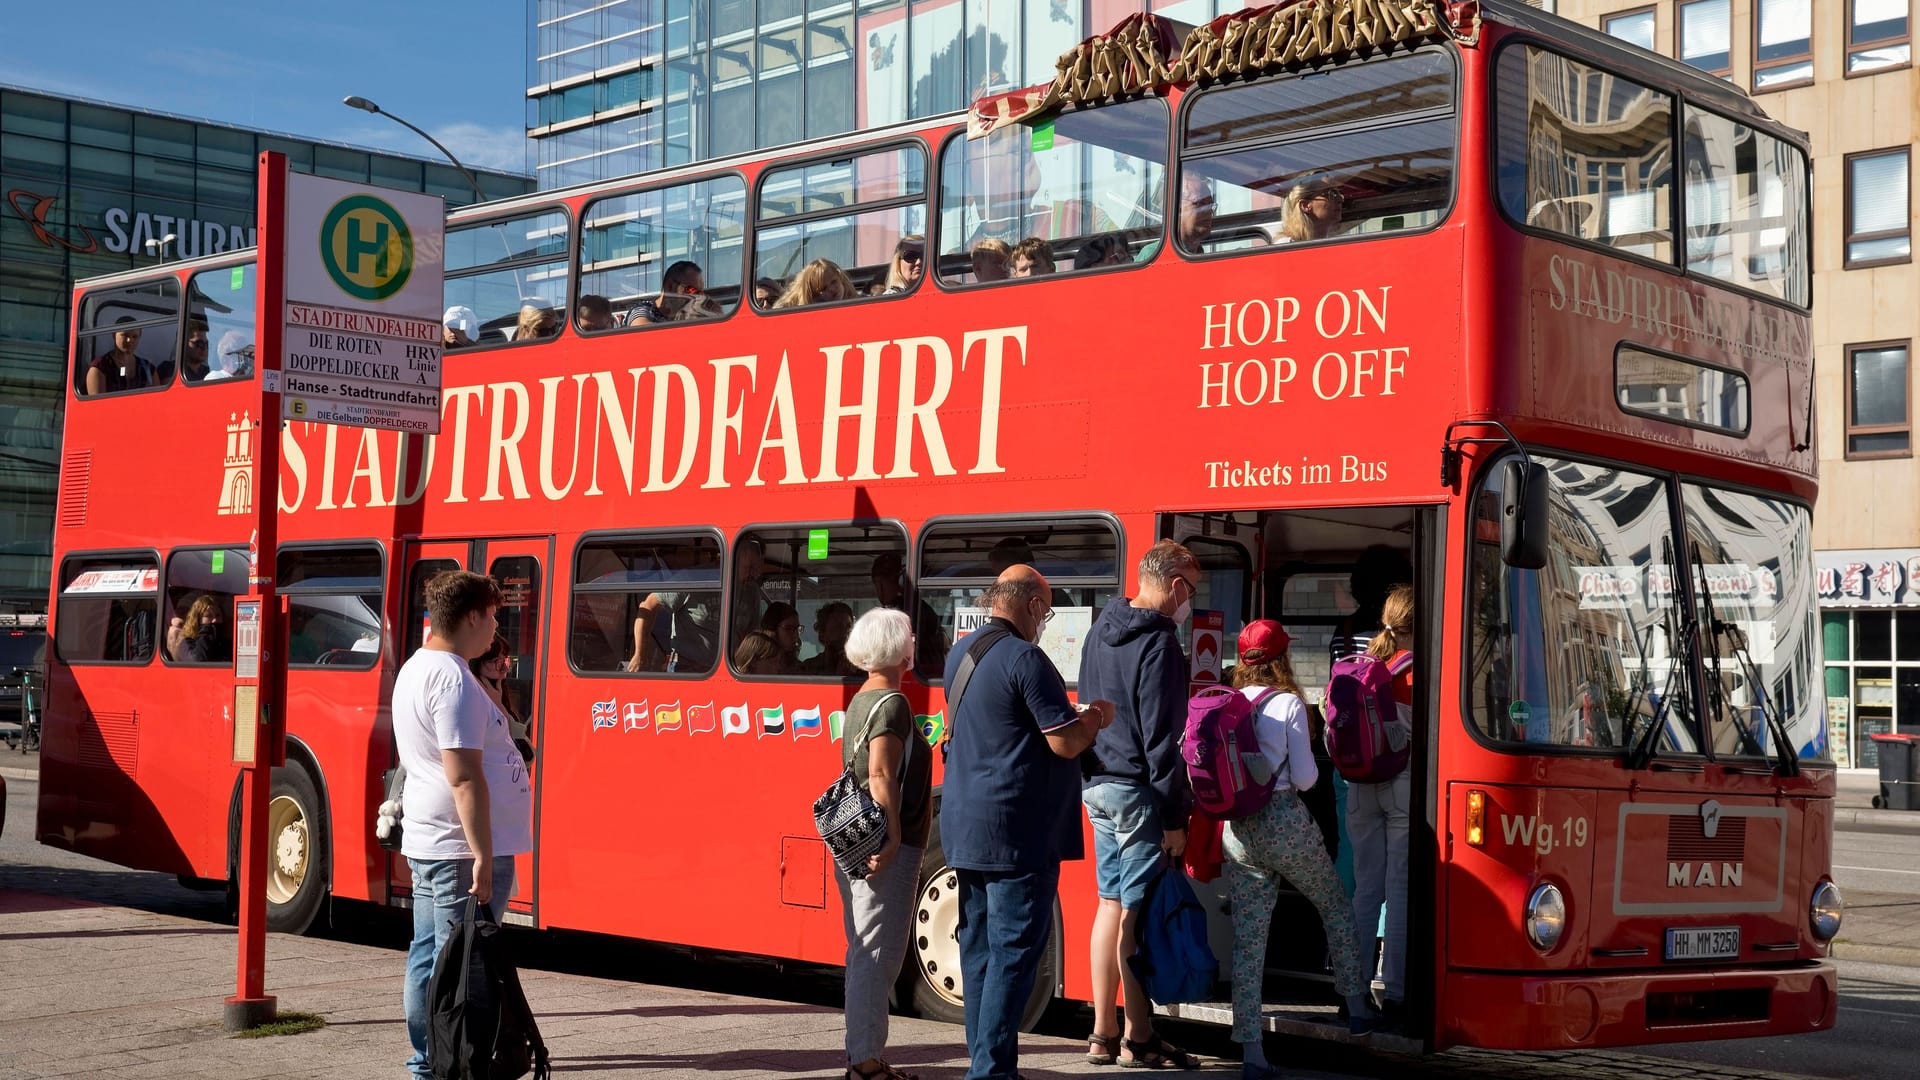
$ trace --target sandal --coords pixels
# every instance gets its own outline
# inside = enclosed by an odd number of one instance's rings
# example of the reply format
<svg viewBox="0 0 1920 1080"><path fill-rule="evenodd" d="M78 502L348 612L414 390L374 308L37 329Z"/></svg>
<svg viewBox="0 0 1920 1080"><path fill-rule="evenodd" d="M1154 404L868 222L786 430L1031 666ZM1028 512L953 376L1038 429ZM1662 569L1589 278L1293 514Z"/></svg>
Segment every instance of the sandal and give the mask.
<svg viewBox="0 0 1920 1080"><path fill-rule="evenodd" d="M1087 1041L1090 1047L1085 1060L1090 1064L1098 1066L1113 1066L1118 1058L1119 1045L1122 1040L1120 1034L1104 1035L1093 1033L1088 1036ZM1090 1048L1096 1046L1102 1048L1105 1053L1096 1053Z"/></svg>
<svg viewBox="0 0 1920 1080"><path fill-rule="evenodd" d="M1168 1042L1157 1033L1145 1042L1123 1041L1127 1052L1134 1056L1118 1059L1119 1066L1129 1068L1195 1070L1203 1066L1199 1059Z"/></svg>

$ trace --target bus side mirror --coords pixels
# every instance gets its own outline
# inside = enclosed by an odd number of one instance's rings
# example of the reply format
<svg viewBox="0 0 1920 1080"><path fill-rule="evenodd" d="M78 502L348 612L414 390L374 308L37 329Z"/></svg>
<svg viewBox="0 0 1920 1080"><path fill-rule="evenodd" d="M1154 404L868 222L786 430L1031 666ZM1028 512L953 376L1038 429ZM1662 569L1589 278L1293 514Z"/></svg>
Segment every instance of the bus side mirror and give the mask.
<svg viewBox="0 0 1920 1080"><path fill-rule="evenodd" d="M1538 570L1546 565L1548 544L1548 474L1543 464L1509 460L1503 464L1501 515L1501 546L1503 561L1510 567Z"/></svg>

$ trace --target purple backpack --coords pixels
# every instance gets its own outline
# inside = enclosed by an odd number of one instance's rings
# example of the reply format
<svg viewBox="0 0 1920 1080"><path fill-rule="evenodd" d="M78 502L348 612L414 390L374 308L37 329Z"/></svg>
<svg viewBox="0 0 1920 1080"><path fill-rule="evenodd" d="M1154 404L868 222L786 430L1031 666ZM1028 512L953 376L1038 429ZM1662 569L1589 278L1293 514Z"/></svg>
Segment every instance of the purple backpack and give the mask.
<svg viewBox="0 0 1920 1080"><path fill-rule="evenodd" d="M1218 820L1234 820L1250 816L1267 806L1274 788L1277 771L1259 751L1254 721L1268 700L1280 690L1270 688L1254 700L1235 689L1215 686L1201 691L1190 699L1182 743L1182 754L1197 807Z"/></svg>
<svg viewBox="0 0 1920 1080"><path fill-rule="evenodd" d="M1410 738L1396 750L1388 738L1387 727L1398 718L1398 706L1393 693L1393 679L1412 665L1412 655L1406 652L1390 663L1366 654L1347 657L1334 663L1322 706L1328 752L1338 773L1350 783L1379 783L1393 779L1406 767L1410 753Z"/></svg>

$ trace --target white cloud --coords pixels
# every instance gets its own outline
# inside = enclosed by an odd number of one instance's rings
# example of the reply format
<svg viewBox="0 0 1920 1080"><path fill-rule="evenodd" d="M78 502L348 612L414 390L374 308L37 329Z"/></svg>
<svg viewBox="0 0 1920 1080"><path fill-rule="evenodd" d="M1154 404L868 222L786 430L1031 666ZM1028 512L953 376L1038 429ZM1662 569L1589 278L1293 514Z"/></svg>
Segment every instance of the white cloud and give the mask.
<svg viewBox="0 0 1920 1080"><path fill-rule="evenodd" d="M460 122L441 126L432 133L470 167L504 170L519 173L527 172L529 143L524 127L493 127L471 122Z"/></svg>

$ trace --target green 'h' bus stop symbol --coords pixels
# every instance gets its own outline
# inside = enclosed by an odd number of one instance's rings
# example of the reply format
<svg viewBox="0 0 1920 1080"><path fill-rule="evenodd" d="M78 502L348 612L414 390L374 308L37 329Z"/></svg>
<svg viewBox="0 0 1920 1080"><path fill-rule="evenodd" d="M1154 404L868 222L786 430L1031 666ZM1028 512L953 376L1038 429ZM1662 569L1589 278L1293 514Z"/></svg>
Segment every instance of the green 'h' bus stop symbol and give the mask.
<svg viewBox="0 0 1920 1080"><path fill-rule="evenodd" d="M341 200L331 209L323 221L318 239L323 264L331 280L344 292L359 300L382 301L399 292L410 276L414 258L413 240L403 217L393 206L374 196L359 193Z"/></svg>

